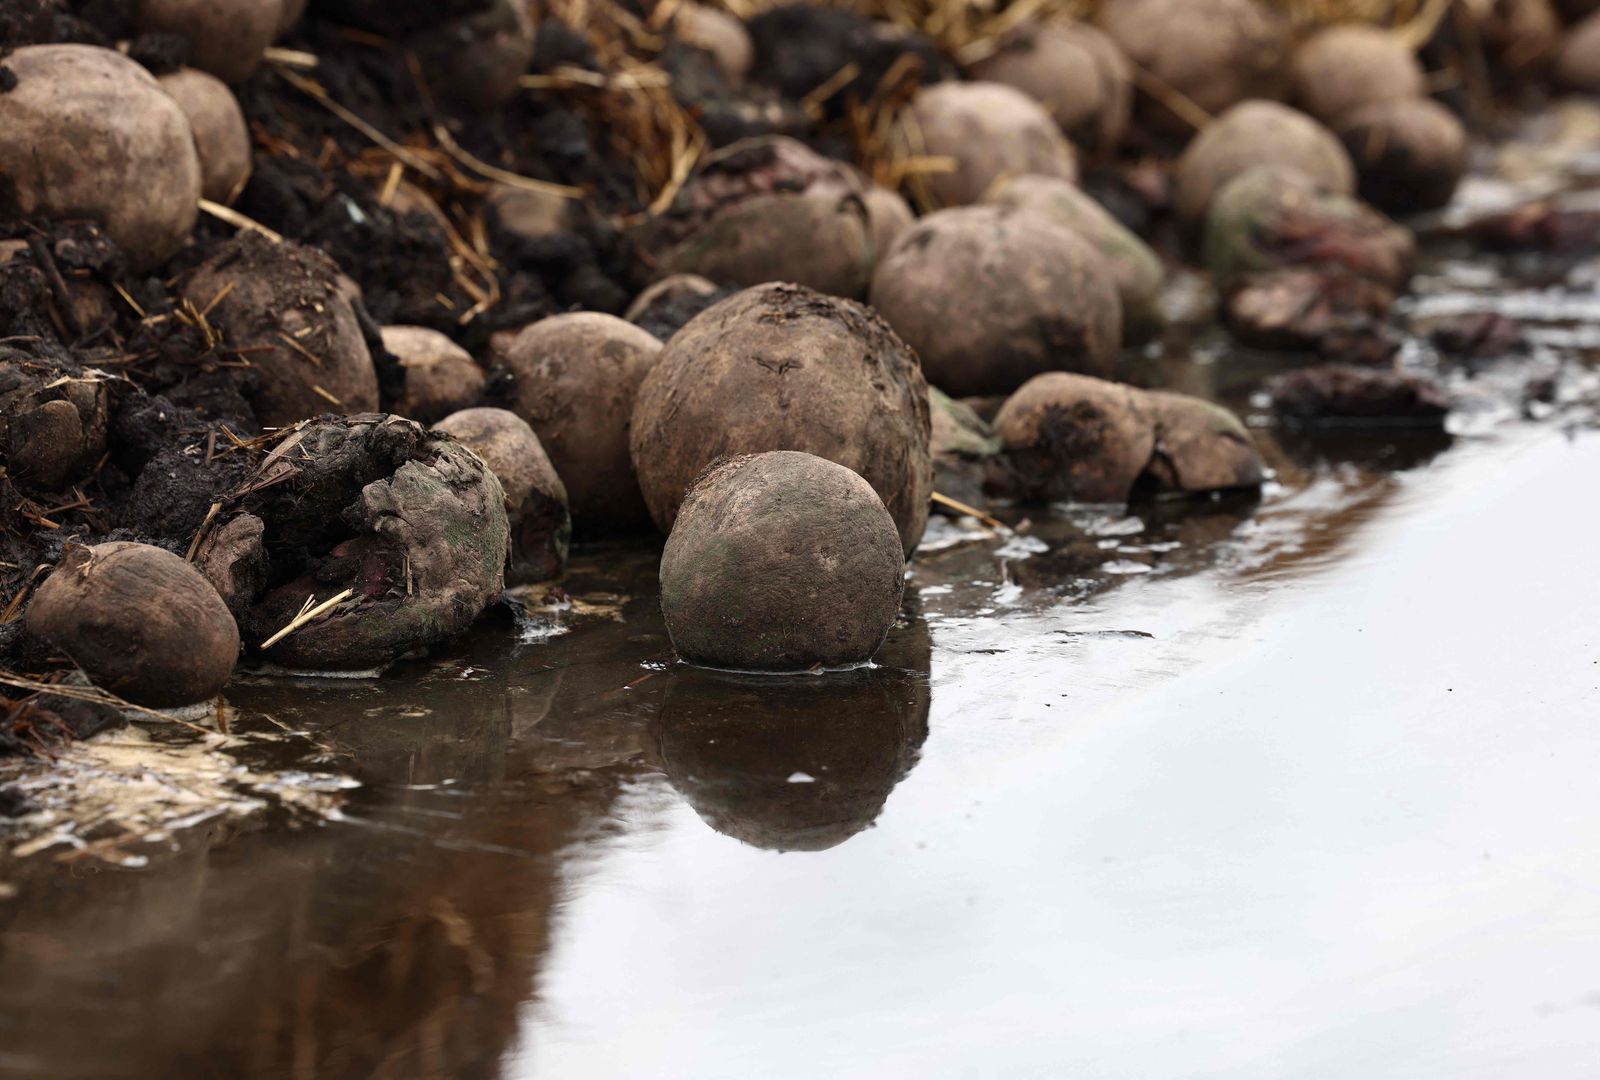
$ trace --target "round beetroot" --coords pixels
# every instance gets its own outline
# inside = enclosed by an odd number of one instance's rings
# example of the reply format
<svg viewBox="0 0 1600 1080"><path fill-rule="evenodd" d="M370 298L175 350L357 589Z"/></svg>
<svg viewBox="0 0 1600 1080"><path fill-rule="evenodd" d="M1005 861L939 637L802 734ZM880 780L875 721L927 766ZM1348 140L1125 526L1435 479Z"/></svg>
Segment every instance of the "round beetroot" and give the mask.
<svg viewBox="0 0 1600 1080"><path fill-rule="evenodd" d="M955 206L976 203L993 182L1002 176L1033 173L1077 180L1076 154L1044 107L1019 89L996 82L943 82L922 88L914 98L899 128L900 144L906 154L953 160L954 171L929 172L915 181L932 206Z"/></svg>
<svg viewBox="0 0 1600 1080"><path fill-rule="evenodd" d="M1147 391L1143 398L1154 418L1157 434L1154 454L1143 476L1144 484L1154 493L1194 494L1260 487L1265 475L1264 465L1245 426L1230 410L1204 399L1166 391Z"/></svg>
<svg viewBox="0 0 1600 1080"><path fill-rule="evenodd" d="M697 274L719 283L747 286L773 281L791 281L835 295L859 298L865 294L873 263L872 230L866 199L867 186L857 169L821 155L793 138L775 136L742 140L713 154L676 198L669 212L651 220L639 231L639 239L663 271Z"/></svg>
<svg viewBox="0 0 1600 1080"><path fill-rule="evenodd" d="M260 64L264 51L277 36L284 21L284 0L137 0L137 22L141 32L174 34L188 39L193 47L191 58L193 65L231 84L241 82L252 74Z"/></svg>
<svg viewBox="0 0 1600 1080"><path fill-rule="evenodd" d="M184 68L159 78L160 87L176 101L189 120L201 168L203 196L213 201L230 205L242 191L251 176L253 165L251 138L241 107L230 89L219 79L199 69Z"/></svg>
<svg viewBox="0 0 1600 1080"><path fill-rule="evenodd" d="M1039 372L1065 369L1110 375L1121 343L1122 310L1112 269L1085 238L1040 214L986 205L934 212L903 233L876 269L870 302L905 341L918 351L927 380L953 396L1008 393Z"/></svg>
<svg viewBox="0 0 1600 1080"><path fill-rule="evenodd" d="M1122 51L1101 31L1088 24L1066 21L1053 21L1022 26L1005 36L994 55L972 66L976 78L1010 85L1029 94L1048 108L1065 134L1079 147L1101 153L1114 152L1126 132L1132 108L1132 72Z"/></svg>
<svg viewBox="0 0 1600 1080"><path fill-rule="evenodd" d="M1417 98L1378 102L1350 112L1342 120L1338 131L1359 172L1359 189L1362 197L1387 212L1404 213L1441 208L1449 202L1467 169L1467 133L1461 121L1443 105L1429 99Z"/></svg>
<svg viewBox="0 0 1600 1080"><path fill-rule="evenodd" d="M425 423L432 423L453 412L466 408L481 397L486 383L485 374L468 352L439 331L424 327L395 325L381 328L381 338L385 349L399 361L403 380L402 390L393 407L394 413Z"/></svg>
<svg viewBox="0 0 1600 1080"><path fill-rule="evenodd" d="M1164 264L1149 245L1075 184L1055 178L1028 175L999 181L984 198L987 204L1039 214L1075 232L1094 247L1111 270L1122 307L1124 344L1143 341L1158 334L1165 320L1160 306L1165 277Z"/></svg>
<svg viewBox="0 0 1600 1080"><path fill-rule="evenodd" d="M95 684L136 704L154 707L174 707L206 701L219 693L230 678L239 654L240 638L235 620L216 590L193 566L166 550L139 543L115 542L72 549L36 592L27 611L27 631L64 651Z"/></svg>
<svg viewBox="0 0 1600 1080"><path fill-rule="evenodd" d="M664 549L660 570L663 615L673 643L682 659L705 666L756 671L788 671L865 662L878 650L898 615L904 583L904 558L894 522L869 483L847 468L807 453L780 451L729 458L707 469L688 492Z"/></svg>
<svg viewBox="0 0 1600 1080"><path fill-rule="evenodd" d="M73 44L26 46L6 55L4 63L17 82L0 96L0 175L10 182L21 211L49 216L96 218L136 269L149 269L167 260L183 246L194 226L201 189L201 168L189 122L181 108L142 67L113 50Z"/></svg>
<svg viewBox="0 0 1600 1080"><path fill-rule="evenodd" d="M377 409L379 403L376 371L354 308L341 289L337 267L322 251L289 242L275 243L250 230L219 246L183 285L182 294L232 349L248 350L251 403L261 423L278 427L331 411L355 413Z"/></svg>
<svg viewBox="0 0 1600 1080"><path fill-rule="evenodd" d="M647 523L648 516L629 454L629 427L639 386L661 356L662 344L646 331L613 316L590 311L548 317L523 329L504 352L495 394L533 429L565 485L577 529L630 529Z"/></svg>
<svg viewBox="0 0 1600 1080"><path fill-rule="evenodd" d="M1336 194L1350 195L1355 191L1355 170L1346 150L1334 134L1311 117L1292 108L1270 101L1245 101L1223 113L1195 137L1178 162L1174 206L1181 223L1192 229L1201 223L1215 194L1230 180L1257 165L1278 165L1298 169L1320 186Z"/></svg>
<svg viewBox="0 0 1600 1080"><path fill-rule="evenodd" d="M1006 401L994 423L1004 449L996 464L1004 470L1004 482L996 485L1029 501L1069 501L1095 503L1126 503L1156 448L1155 418L1144 396L1132 387L1078 375L1051 373L1033 378Z"/></svg>
<svg viewBox="0 0 1600 1080"><path fill-rule="evenodd" d="M1289 28L1286 19L1256 0L1107 0L1099 6L1098 23L1134 64L1214 116L1244 99L1280 97L1285 83L1283 61L1289 50ZM1151 127L1177 135L1186 135L1192 130L1187 119L1174 113L1154 95L1139 95L1138 114Z"/></svg>
<svg viewBox="0 0 1600 1080"><path fill-rule="evenodd" d="M704 467L723 456L796 449L823 457L860 473L879 495L896 524L906 555L917 546L926 523L931 486L930 424L925 383L914 353L872 312L861 305L797 286L774 284L745 290L705 310L676 334L640 388L631 429L631 451L642 493L659 528L670 532L687 489Z"/></svg>
<svg viewBox="0 0 1600 1080"><path fill-rule="evenodd" d="M1380 27L1363 24L1345 24L1327 28L1313 35L1296 51L1291 66L1293 98L1309 115L1334 126L1350 111L1378 102L1421 97L1427 92L1425 74L1413 53L1396 34Z"/></svg>

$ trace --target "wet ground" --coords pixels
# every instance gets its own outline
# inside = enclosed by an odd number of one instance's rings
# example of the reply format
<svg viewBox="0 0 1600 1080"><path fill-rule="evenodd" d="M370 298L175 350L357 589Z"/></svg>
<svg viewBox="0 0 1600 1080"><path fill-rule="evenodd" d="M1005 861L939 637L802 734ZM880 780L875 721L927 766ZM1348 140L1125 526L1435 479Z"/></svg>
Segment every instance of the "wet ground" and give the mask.
<svg viewBox="0 0 1600 1080"><path fill-rule="evenodd" d="M1430 264L1409 316L1495 310L1526 320L1527 350L1449 377L1462 403L1449 434L1360 432L1315 437L1259 428L1277 477L1257 502L1041 510L1011 535L937 518L909 579L905 616L873 669L825 676L735 678L675 666L654 603L654 549L620 546L582 552L560 595L491 618L448 652L374 680L306 680L257 673L230 690L225 736L174 725L135 727L66 751L54 773L12 771L0 875L0 1076L675 1077L1589 1078L1600 1058L1600 587L1590 539L1600 533L1600 433L1593 429L1596 264L1579 258L1557 269L1478 259ZM1193 349L1150 358L1162 381L1250 407L1265 362L1203 334ZM1414 340L1407 362L1429 367L1428 347Z"/></svg>

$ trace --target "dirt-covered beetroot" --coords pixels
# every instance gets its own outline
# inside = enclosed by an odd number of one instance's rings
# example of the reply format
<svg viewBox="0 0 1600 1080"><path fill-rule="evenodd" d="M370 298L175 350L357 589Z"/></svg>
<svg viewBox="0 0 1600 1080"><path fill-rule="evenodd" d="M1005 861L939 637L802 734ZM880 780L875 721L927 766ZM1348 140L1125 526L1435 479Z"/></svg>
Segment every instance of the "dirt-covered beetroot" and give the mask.
<svg viewBox="0 0 1600 1080"><path fill-rule="evenodd" d="M1404 426L1442 426L1451 406L1444 388L1429 376L1340 365L1325 365L1282 373L1270 379L1266 387L1276 411L1287 420L1300 425L1393 424Z"/></svg>
<svg viewBox="0 0 1600 1080"><path fill-rule="evenodd" d="M872 231L865 202L866 187L854 168L821 156L797 140L778 136L741 141L714 155L683 190L668 213L646 225L639 238L665 273L694 273L720 283L747 286L773 281L790 281L834 295L860 299L865 293L873 266Z"/></svg>
<svg viewBox="0 0 1600 1080"><path fill-rule="evenodd" d="M728 458L708 468L687 492L663 552L660 571L662 612L673 643L682 659L705 666L756 671L788 671L865 662L878 650L898 615L904 582L904 557L895 523L875 491L861 476L834 462L807 453L776 451Z"/></svg>
<svg viewBox="0 0 1600 1080"><path fill-rule="evenodd" d="M1357 169L1361 197L1386 211L1404 213L1436 209L1448 204L1466 171L1468 154L1467 133L1461 121L1444 106L1427 98L1409 98L1376 103L1348 112L1337 129Z"/></svg>
<svg viewBox="0 0 1600 1080"><path fill-rule="evenodd" d="M319 670L366 670L418 652L466 629L503 592L509 530L503 487L480 457L448 436L431 434L414 421L378 413L349 417L324 417L296 427L262 463L256 482L284 477L245 496L242 507L265 522L265 542L272 559L272 587L250 607L243 624L249 643L258 648L297 616L309 597L324 602L349 589L354 595L265 650L265 657L286 667Z"/></svg>
<svg viewBox="0 0 1600 1080"><path fill-rule="evenodd" d="M1045 104L1074 145L1096 154L1110 154L1122 141L1130 119L1133 94L1131 69L1120 48L1103 32L1088 24L1060 20L1025 24L1005 35L994 54L972 66L974 77L1013 86Z"/></svg>
<svg viewBox="0 0 1600 1080"><path fill-rule="evenodd" d="M433 430L451 435L482 458L501 483L505 493L510 530L508 584L519 585L548 580L561 575L567 560L571 528L567 491L532 428L518 416L504 409L483 407L461 410L441 420Z"/></svg>
<svg viewBox="0 0 1600 1080"><path fill-rule="evenodd" d="M994 423L1004 449L991 470L991 487L1029 501L1067 501L1097 503L1125 503L1151 460L1156 444L1155 414L1142 393L1130 387L1085 376L1054 372L1032 378L1006 401Z"/></svg>
<svg viewBox="0 0 1600 1080"><path fill-rule="evenodd" d="M898 142L906 154L952 159L954 171L930 172L919 178L928 202L935 206L961 206L977 202L997 178L1030 173L1077 180L1076 154L1046 109L1027 94L1011 86L993 82L944 82L922 88L914 97L899 126Z"/></svg>
<svg viewBox="0 0 1600 1080"><path fill-rule="evenodd" d="M249 180L253 165L250 133L237 99L222 80L198 69L184 68L159 78L160 87L176 101L189 120L201 169L201 191L206 199L231 205Z"/></svg>
<svg viewBox="0 0 1600 1080"><path fill-rule="evenodd" d="M0 95L0 178L12 185L21 211L53 217L89 216L98 220L135 269L148 269L166 260L183 245L195 225L202 173L189 123L180 107L143 68L115 51L83 45L39 45L19 48L4 59L17 84Z"/></svg>
<svg viewBox="0 0 1600 1080"><path fill-rule="evenodd" d="M575 525L582 532L632 529L648 525L649 518L629 454L629 429L638 388L661 355L661 342L640 328L613 316L588 311L548 317L523 329L503 352L490 396L530 424L566 487Z"/></svg>
<svg viewBox="0 0 1600 1080"><path fill-rule="evenodd" d="M1297 266L1340 267L1397 292L1409 279L1417 250L1412 233L1353 197L1323 191L1299 169L1260 165L1237 176L1221 188L1213 200L1205 223L1204 248L1206 266L1224 288L1247 275Z"/></svg>
<svg viewBox="0 0 1600 1080"><path fill-rule="evenodd" d="M861 474L882 499L897 527L906 556L916 547L926 524L931 487L927 389L915 354L875 313L859 304L791 285L774 284L750 288L709 308L677 333L639 389L629 438L642 496L659 528L670 533L686 491L704 467L723 456L795 449L827 458Z"/></svg>
<svg viewBox="0 0 1600 1080"><path fill-rule="evenodd" d="M1178 493L1193 494L1260 487L1265 475L1263 463L1246 428L1236 415L1224 407L1198 397L1164 391L1146 391L1143 397L1156 425L1155 451L1137 486L1152 494Z"/></svg>
<svg viewBox="0 0 1600 1080"><path fill-rule="evenodd" d="M1224 112L1195 137L1178 162L1173 206L1182 224L1196 229L1202 222L1215 194L1231 179L1258 165L1276 165L1297 168L1330 192L1347 195L1355 191L1355 170L1347 153L1336 135L1312 118L1292 108L1271 101L1245 101Z"/></svg>
<svg viewBox="0 0 1600 1080"><path fill-rule="evenodd" d="M1219 309L1223 323L1240 342L1264 349L1315 352L1327 358L1372 365L1390 360L1400 347L1400 339L1384 322L1395 298L1392 290L1337 265L1290 267L1245 278L1225 295Z"/></svg>
<svg viewBox="0 0 1600 1080"><path fill-rule="evenodd" d="M380 329L383 348L398 360L404 384L392 409L395 413L425 423L431 423L474 404L484 392L487 377L468 352L439 331L416 326L387 326Z"/></svg>
<svg viewBox="0 0 1600 1080"><path fill-rule="evenodd" d="M738 19L724 11L688 0L675 7L671 25L677 39L711 54L725 77L735 86L742 84L749 73L754 59L754 48L749 33Z"/></svg>
<svg viewBox="0 0 1600 1080"><path fill-rule="evenodd" d="M1555 72L1557 82L1564 88L1591 94L1600 94L1600 12L1588 16L1569 31L1558 55Z"/></svg>
<svg viewBox="0 0 1600 1080"><path fill-rule="evenodd" d="M106 449L108 418L107 378L71 370L56 363L0 343L0 464L9 480L26 489L47 492L60 490L82 479L96 464Z"/></svg>
<svg viewBox="0 0 1600 1080"><path fill-rule="evenodd" d="M1007 401L996 418L994 428L1002 445L999 453L986 459L989 490L1031 501L1125 502L1133 498L1206 493L1259 487L1264 477L1263 464L1243 424L1228 410L1203 399L1164 391L1147 391L1081 376L1051 374L1033 379Z"/></svg>
<svg viewBox="0 0 1600 1080"><path fill-rule="evenodd" d="M868 184L863 196L868 215L874 262L881 259L901 233L914 224L915 216L908 203L897 193L875 184Z"/></svg>
<svg viewBox="0 0 1600 1080"><path fill-rule="evenodd" d="M985 203L1010 209L1035 213L1053 220L1079 234L1096 249L1113 272L1122 308L1124 344L1147 340L1159 332L1165 320L1160 307L1165 274L1161 260L1148 245L1075 184L1055 178L1028 175L999 181L986 195Z"/></svg>
<svg viewBox="0 0 1600 1080"><path fill-rule="evenodd" d="M1122 311L1113 271L1088 240L1042 215L988 205L936 211L901 236L878 266L871 295L872 304L904 340L916 349L928 380L954 396L1007 393L1040 372L1066 369L1108 376L1114 368L1121 339Z"/></svg>
<svg viewBox="0 0 1600 1080"><path fill-rule="evenodd" d="M332 410L351 414L378 408L378 385L373 363L353 307L340 290L337 267L320 251L289 242L274 243L249 230L221 246L182 286L182 295L232 350L244 350L249 362L248 394L257 417L264 425L281 426Z"/></svg>
<svg viewBox="0 0 1600 1080"><path fill-rule="evenodd" d="M1542 81L1548 77L1549 68L1562 46L1563 28L1561 20L1550 0L1493 0L1493 2L1474 6L1467 14L1494 64L1497 75L1518 82Z"/></svg>
<svg viewBox="0 0 1600 1080"><path fill-rule="evenodd" d="M152 707L172 707L204 702L219 693L230 678L239 654L240 636L233 616L206 578L183 559L163 549L139 543L113 542L88 547L74 546L34 594L25 616L28 633L62 650L97 685L136 704Z"/></svg>
<svg viewBox="0 0 1600 1080"><path fill-rule="evenodd" d="M1107 0L1099 8L1098 23L1133 63L1214 116L1245 99L1281 97L1286 81L1283 62L1289 47L1288 21L1257 0ZM1155 96L1140 95L1137 105L1141 120L1159 130L1186 136L1192 129L1188 120L1175 114Z"/></svg>
<svg viewBox="0 0 1600 1080"><path fill-rule="evenodd" d="M192 43L190 63L230 84L241 82L250 76L260 64L264 51L278 35L285 21L284 0L137 0L137 22L142 32L176 34Z"/></svg>
<svg viewBox="0 0 1600 1080"><path fill-rule="evenodd" d="M1312 35L1296 51L1290 64L1293 98L1297 105L1313 117L1335 128L1350 111L1378 102L1422 97L1427 90L1424 72L1412 51L1391 31L1367 24L1344 24L1326 28Z"/></svg>

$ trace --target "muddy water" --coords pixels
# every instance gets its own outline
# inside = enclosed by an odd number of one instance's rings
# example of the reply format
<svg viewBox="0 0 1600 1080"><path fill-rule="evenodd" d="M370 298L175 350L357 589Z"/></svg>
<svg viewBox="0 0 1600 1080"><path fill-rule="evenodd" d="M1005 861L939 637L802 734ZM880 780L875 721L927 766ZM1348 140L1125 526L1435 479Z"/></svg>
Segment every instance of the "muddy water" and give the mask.
<svg viewBox="0 0 1600 1080"><path fill-rule="evenodd" d="M256 673L231 690L226 735L172 726L129 729L71 752L54 774L10 774L0 861L0 1077L668 1077L1589 1078L1600 1058L1600 587L1589 538L1600 533L1600 434L1593 431L1594 263L1545 273L1475 261L1431 264L1411 316L1498 309L1529 321L1527 354L1451 377L1464 398L1453 435L1259 431L1277 474L1259 501L1013 513L1014 536L937 518L910 576L905 616L872 670L778 679L712 675L675 666L654 604L654 548L600 548L581 554L560 596L493 617L446 653L375 680L304 680ZM1244 408L1265 364L1207 335L1151 360L1154 377ZM1433 362L1419 339L1407 361Z"/></svg>

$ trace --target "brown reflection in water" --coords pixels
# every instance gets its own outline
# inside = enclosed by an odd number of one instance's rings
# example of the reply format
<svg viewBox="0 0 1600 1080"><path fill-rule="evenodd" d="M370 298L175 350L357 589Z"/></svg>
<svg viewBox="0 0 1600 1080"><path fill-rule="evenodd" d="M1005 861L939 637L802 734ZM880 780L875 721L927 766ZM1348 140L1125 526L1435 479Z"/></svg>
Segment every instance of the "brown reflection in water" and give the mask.
<svg viewBox="0 0 1600 1080"><path fill-rule="evenodd" d="M876 669L749 684L679 666L654 671L642 664L670 658L653 593L654 558L649 551L608 554L578 565L569 588L624 596L625 619L589 620L565 636L507 654L508 625L487 626L435 660L374 686L272 679L239 688L240 713L310 730L324 761L347 769L365 781L344 822L309 831L187 832L181 853L159 856L151 871L66 874L44 860L6 869L23 893L0 909L0 1076L139 1077L163 1076L342 1077L492 1077L514 1045L521 1011L537 998L554 919L570 887L568 862L598 839L640 826L618 800L626 786L653 773L661 752L668 773L715 826L755 842L793 849L829 846L868 826L914 761L927 731L931 642L920 616L895 629ZM816 776L815 785L787 784L796 770Z"/></svg>
<svg viewBox="0 0 1600 1080"><path fill-rule="evenodd" d="M1308 474L1329 466L1347 464L1375 473L1392 473L1421 467L1430 463L1453 444L1452 436L1440 428L1394 429L1351 427L1297 430L1292 428L1277 429L1272 436L1272 442L1288 463Z"/></svg>
<svg viewBox="0 0 1600 1080"><path fill-rule="evenodd" d="M6 977L0 991L3 1032L0 1074L74 1076L492 1077L516 1030L518 1008L536 994L536 972L548 948L551 913L560 896L558 851L590 830L612 804L620 778L594 775L581 782L524 785L477 801L456 819L407 828L393 821L337 826L303 837L257 834L215 849L198 848L149 872L40 882L8 910L0 947Z"/></svg>
<svg viewBox="0 0 1600 1080"><path fill-rule="evenodd" d="M896 631L872 668L815 675L749 675L682 668L672 671L656 730L660 761L669 781L712 829L758 847L781 851L816 851L835 847L873 824L893 789L912 768L929 729L931 641L925 621L918 617Z"/></svg>

